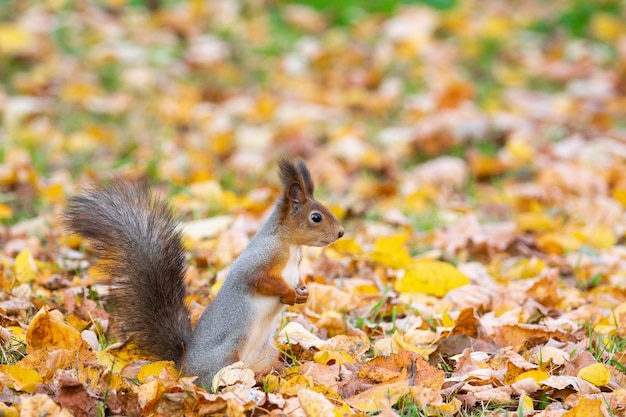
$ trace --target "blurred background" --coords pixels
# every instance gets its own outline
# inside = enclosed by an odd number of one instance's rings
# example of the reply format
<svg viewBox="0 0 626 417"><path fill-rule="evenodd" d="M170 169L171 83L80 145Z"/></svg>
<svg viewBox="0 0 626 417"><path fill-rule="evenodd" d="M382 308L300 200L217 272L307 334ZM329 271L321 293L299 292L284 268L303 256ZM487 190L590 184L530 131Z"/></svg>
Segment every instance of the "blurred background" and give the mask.
<svg viewBox="0 0 626 417"><path fill-rule="evenodd" d="M624 168L606 164L607 158L624 158L626 142L626 4L617 0L494 1L416 0L357 1L169 0L35 1L4 0L0 4L0 219L11 224L62 201L85 179L119 173L150 178L176 194L195 186L203 190L205 202L196 206L183 198L175 203L185 212L199 217L248 204L236 198L266 183L275 185L274 163L280 156L302 157L309 163L322 192L345 214L380 216L386 211L382 197L396 198L386 202L412 217L431 203L450 202L473 205L483 184L502 190L507 184L536 180L556 159L572 162L583 179L569 177L569 168L550 177L569 192L611 192L626 189Z"/></svg>

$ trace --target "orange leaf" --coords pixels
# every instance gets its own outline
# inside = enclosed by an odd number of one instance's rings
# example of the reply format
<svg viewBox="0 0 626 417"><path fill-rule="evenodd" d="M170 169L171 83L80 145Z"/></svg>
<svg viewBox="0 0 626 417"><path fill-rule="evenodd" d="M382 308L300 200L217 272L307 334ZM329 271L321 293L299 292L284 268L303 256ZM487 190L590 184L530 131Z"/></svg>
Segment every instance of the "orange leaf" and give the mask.
<svg viewBox="0 0 626 417"><path fill-rule="evenodd" d="M26 337L27 349L29 353L39 349L51 348L56 349L79 349L82 344L82 339L80 333L71 326L63 322L62 314L56 310L49 312L45 306L34 316L27 330Z"/></svg>

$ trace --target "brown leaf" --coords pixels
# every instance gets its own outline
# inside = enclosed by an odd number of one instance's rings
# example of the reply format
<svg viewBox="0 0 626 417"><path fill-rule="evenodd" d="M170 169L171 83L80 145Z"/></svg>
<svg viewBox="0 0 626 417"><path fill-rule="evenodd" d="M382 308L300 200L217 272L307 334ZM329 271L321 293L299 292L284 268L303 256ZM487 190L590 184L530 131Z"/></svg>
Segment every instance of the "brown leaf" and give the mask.
<svg viewBox="0 0 626 417"><path fill-rule="evenodd" d="M494 342L499 346L512 346L515 351L517 351L537 345L546 343L551 338L564 342L568 341L577 342L577 336L559 329L549 330L544 326L540 325L522 324L515 324L513 325L507 325L494 329Z"/></svg>
<svg viewBox="0 0 626 417"><path fill-rule="evenodd" d="M479 335L479 328L481 327L480 321L478 319L475 315L473 308L464 308L460 313L458 317L455 322L455 325L451 331L449 336L466 335L472 338L477 338ZM480 333L484 333L484 330L480 332Z"/></svg>
<svg viewBox="0 0 626 417"><path fill-rule="evenodd" d="M76 416L92 416L96 414L98 406L97 399L92 393L88 392L85 386L80 382L74 379L67 373L63 373L58 379L59 384L55 394L54 401L62 407L70 411Z"/></svg>

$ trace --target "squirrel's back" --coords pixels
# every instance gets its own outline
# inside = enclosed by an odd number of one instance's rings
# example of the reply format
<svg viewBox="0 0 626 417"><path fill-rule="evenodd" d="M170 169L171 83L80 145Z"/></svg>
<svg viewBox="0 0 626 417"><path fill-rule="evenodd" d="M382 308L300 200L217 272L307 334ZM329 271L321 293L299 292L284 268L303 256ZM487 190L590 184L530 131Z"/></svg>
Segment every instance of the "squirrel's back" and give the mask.
<svg viewBox="0 0 626 417"><path fill-rule="evenodd" d="M114 179L107 184L90 189L70 200L65 218L67 230L81 235L88 240L100 256L99 268L109 279L114 289L109 296L114 308L113 315L121 332L126 335L144 352L159 359L172 360L181 365L184 349L191 337L191 327L188 310L184 304L185 291L184 276L186 267L184 250L178 226L167 203L153 195L147 186L132 182Z"/></svg>

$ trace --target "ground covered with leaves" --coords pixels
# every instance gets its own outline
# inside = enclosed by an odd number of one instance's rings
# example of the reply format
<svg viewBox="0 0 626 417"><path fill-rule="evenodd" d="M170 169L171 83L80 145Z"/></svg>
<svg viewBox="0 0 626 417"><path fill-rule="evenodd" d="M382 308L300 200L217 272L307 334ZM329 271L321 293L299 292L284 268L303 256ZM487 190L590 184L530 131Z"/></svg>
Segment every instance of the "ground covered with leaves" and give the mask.
<svg viewBox="0 0 626 417"><path fill-rule="evenodd" d="M386 1L289 2L253 0L133 1L8 0L0 3L0 280L1 414L8 416L182 415L405 416L621 416L626 412L626 122L626 7L623 1ZM346 228L346 236L329 248L307 250L300 270L310 290L309 302L286 310L275 334L286 368L257 383L245 369L234 367L211 387L199 388L168 363L150 362L115 340L92 255L76 236L64 235L59 220L67 199L92 180L113 175L148 178L183 219L188 253L188 303L195 319L220 286L228 266L250 240L278 195L277 159L303 157L314 175L318 199L328 204Z"/></svg>

